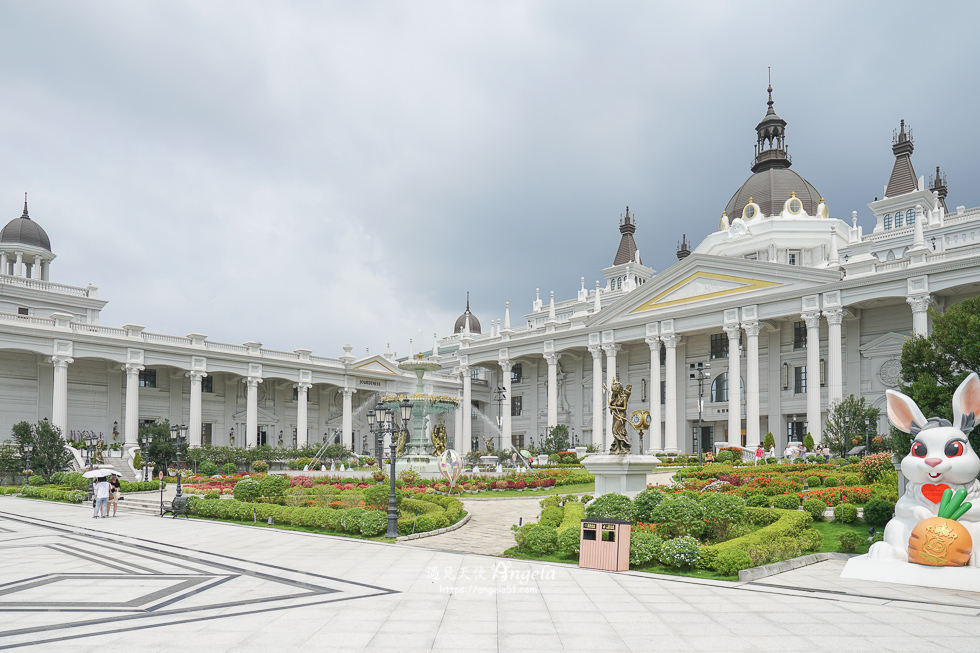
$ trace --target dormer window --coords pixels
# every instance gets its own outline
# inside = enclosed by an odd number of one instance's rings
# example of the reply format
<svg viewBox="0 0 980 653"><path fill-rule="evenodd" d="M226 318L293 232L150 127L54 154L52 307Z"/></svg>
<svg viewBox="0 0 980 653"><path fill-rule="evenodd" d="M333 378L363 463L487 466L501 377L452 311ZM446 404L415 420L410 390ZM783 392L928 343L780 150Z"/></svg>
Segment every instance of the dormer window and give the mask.
<svg viewBox="0 0 980 653"><path fill-rule="evenodd" d="M903 227L903 213L899 210L895 215L895 229Z"/></svg>
<svg viewBox="0 0 980 653"><path fill-rule="evenodd" d="M892 214L886 214L883 219L883 226L886 231L892 229Z"/></svg>
<svg viewBox="0 0 980 653"><path fill-rule="evenodd" d="M787 261L789 265L801 265L801 250L788 250Z"/></svg>
<svg viewBox="0 0 980 653"><path fill-rule="evenodd" d="M909 209L906 213L906 226L913 226L915 223L915 209Z"/></svg>

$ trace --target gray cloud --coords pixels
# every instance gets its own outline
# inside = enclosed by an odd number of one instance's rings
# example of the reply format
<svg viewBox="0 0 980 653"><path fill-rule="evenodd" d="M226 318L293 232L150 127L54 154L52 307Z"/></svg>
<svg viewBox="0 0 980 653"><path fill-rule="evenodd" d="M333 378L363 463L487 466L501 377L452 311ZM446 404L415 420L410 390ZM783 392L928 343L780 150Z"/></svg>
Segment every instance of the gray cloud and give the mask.
<svg viewBox="0 0 980 653"><path fill-rule="evenodd" d="M255 338L274 348L310 347L322 355L339 355L342 343L407 353L407 339L421 329L427 346L433 331L447 332L471 289L474 310L486 326L511 300L516 316L529 309L535 286L567 298L585 275L589 288L616 251L618 218L627 203L639 218L637 241L645 262L660 270L674 262L674 246L684 232L696 243L714 227L726 201L748 175L756 123L765 111L766 66L772 66L777 111L786 121L794 166L826 196L833 215L847 219L854 209L869 226L867 202L880 195L891 167L890 133L902 117L915 127L917 173L927 175L940 163L949 174L950 204L975 205L976 83L972 33L979 11L972 3L946 9L907 3L519 3L7 2L0 5L0 204L10 219L19 215L19 193L30 191L32 216L48 230L55 250L54 281L94 284L109 301L103 323L140 322L156 333L206 332L212 339L237 342Z"/></svg>

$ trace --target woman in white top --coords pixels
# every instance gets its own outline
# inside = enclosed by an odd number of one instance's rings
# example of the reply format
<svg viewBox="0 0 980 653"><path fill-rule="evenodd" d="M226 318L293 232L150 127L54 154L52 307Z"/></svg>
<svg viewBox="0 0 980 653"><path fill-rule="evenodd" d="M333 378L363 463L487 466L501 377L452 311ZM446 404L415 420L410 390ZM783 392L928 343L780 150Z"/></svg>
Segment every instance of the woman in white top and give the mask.
<svg viewBox="0 0 980 653"><path fill-rule="evenodd" d="M94 487L95 499L96 503L93 518L97 518L101 516L108 516L108 511L107 502L112 488L105 478L100 478Z"/></svg>

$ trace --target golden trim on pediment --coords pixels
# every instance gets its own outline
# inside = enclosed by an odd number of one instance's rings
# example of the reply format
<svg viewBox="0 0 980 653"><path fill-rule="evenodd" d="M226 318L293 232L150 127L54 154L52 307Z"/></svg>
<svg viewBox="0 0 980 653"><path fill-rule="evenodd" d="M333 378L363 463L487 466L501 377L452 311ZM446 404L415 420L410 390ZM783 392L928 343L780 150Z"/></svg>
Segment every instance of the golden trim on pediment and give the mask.
<svg viewBox="0 0 980 653"><path fill-rule="evenodd" d="M660 308L709 299L781 285L780 283L702 271L697 271L663 291L634 309L630 313L642 312L656 308ZM693 294L677 297L685 287L689 287Z"/></svg>

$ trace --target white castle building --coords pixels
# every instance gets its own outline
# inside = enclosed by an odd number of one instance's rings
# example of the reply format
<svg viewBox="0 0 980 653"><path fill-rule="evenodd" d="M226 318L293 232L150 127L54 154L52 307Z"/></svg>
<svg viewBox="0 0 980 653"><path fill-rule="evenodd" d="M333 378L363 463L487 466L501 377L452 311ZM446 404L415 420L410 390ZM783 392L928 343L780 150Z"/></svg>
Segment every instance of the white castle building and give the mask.
<svg viewBox="0 0 980 653"><path fill-rule="evenodd" d="M360 451L375 448L364 417L379 393L404 392L415 388L415 376L399 370L391 353L357 359L347 345L339 358L315 357L308 348L288 352L265 349L260 342L229 344L214 342L198 332L182 336L148 333L142 325L128 324L116 328L99 325L100 312L107 302L98 298L96 286L79 287L50 282L51 263L55 258L48 235L29 215L26 199L22 216L9 222L0 233L0 440L9 438L14 422L48 419L65 433L87 430L135 446L140 425L164 420L188 426L189 444L298 446L337 440ZM440 373L426 377L433 393L457 395L458 382Z"/></svg>
<svg viewBox="0 0 980 653"><path fill-rule="evenodd" d="M856 223L833 218L816 187L791 169L783 120L774 113L770 87L768 111L758 126L752 173L724 208L716 230L690 252L685 237L677 251L678 261L659 273L643 264L634 239L637 225L629 209L620 221L620 247L593 290L583 279L574 299L537 298L519 325L509 310L484 333L468 306L449 337L437 338L429 355L443 365L443 373L427 374L427 393L459 395L472 411L459 411L448 427L451 446L465 452L490 440L503 450L538 443L551 425L566 424L575 443L608 446L612 438L604 390L615 379L632 384L631 408L648 408L654 420L643 447L672 453L724 442L753 446L772 430L779 447L810 432L818 442L829 405L849 394L862 395L881 408L885 390L898 384L900 348L911 333L929 333L928 308L942 308L980 293L980 209L947 211L945 178L938 168L929 185L913 171L913 138L903 123L893 138L895 162L882 199L869 203L877 222L869 235ZM361 450L375 448L364 417L378 393L412 390L415 378L399 370L393 354L356 358L347 346L338 358L313 357L311 350L271 351L254 341L224 345L196 332L183 336L148 333L142 325L100 326L99 315L105 304L95 289L51 282L54 255L48 235L28 214L25 210L0 231L0 438L7 438L14 422L48 419L65 431L92 429L134 445L140 424L164 419L188 425L191 444L296 446L335 439ZM710 364L711 378L703 384L702 429L698 434L699 384L691 379L691 366Z"/></svg>
<svg viewBox="0 0 980 653"><path fill-rule="evenodd" d="M832 217L816 187L793 170L785 139L786 122L774 113L771 86L767 113L759 124L751 175L734 194L721 215L717 229L690 252L685 239L677 250L678 261L659 273L642 263L634 238L637 226L628 209L620 223L621 241L611 266L601 271L603 281L590 290L582 277L578 296L563 301L537 296L519 325L509 311L484 334L468 310L457 323L454 334L437 342L440 360L462 376L464 402L492 417L463 424L462 448L468 447L475 428L482 437L498 437L502 448L537 443L552 425L565 424L579 444L611 444L611 428L604 389L615 379L632 384L631 409L649 409L653 424L643 446L657 452L692 452L697 435L704 450L723 441L753 447L771 430L780 448L789 440L798 441L809 431L818 443L829 406L850 394L866 397L870 404L883 409L885 391L899 382L901 344L912 334L928 334L930 306L939 310L980 292L980 209L947 211L945 178L938 168L929 185L913 171L913 138L903 121L893 140L894 166L882 196L869 204L877 220L870 235L857 225L856 211L849 222ZM710 364L711 378L703 384L702 431L698 434L699 385L691 373L700 364ZM493 427L496 389L501 414L499 435ZM883 410L879 433L887 430Z"/></svg>

